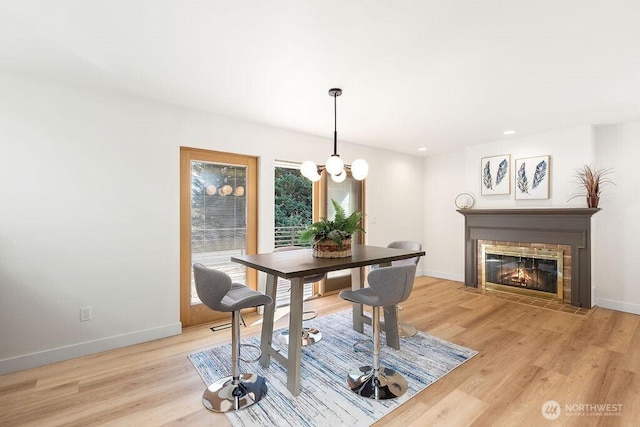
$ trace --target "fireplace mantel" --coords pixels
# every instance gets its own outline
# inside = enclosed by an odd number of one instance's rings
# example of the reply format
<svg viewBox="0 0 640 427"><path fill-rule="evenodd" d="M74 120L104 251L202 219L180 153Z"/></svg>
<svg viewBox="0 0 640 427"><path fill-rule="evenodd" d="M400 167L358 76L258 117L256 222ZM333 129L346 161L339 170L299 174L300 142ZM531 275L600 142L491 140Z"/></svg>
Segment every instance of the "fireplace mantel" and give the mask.
<svg viewBox="0 0 640 427"><path fill-rule="evenodd" d="M598 212L599 208L541 208L537 209L461 209L457 211L465 216L465 286L478 287L477 272L477 240L497 240L502 241L570 245L572 249L572 275L571 302L572 306L591 308L591 216Z"/></svg>

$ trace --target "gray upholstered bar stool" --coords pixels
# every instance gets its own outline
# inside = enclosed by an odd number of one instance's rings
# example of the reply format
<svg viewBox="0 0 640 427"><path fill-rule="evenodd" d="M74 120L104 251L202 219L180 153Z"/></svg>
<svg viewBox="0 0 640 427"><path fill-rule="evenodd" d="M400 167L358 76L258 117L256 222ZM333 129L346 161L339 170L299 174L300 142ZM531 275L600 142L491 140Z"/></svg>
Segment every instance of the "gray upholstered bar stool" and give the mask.
<svg viewBox="0 0 640 427"><path fill-rule="evenodd" d="M421 251L422 247L419 242L411 241L395 241L390 243L387 247L408 250ZM399 337L403 338L414 337L417 333L417 329L412 325L406 322L402 322L398 320L398 329ZM420 257L416 257L408 259L395 261L390 264L394 266L399 265L408 265L412 264L417 265L419 261ZM401 312L402 308L401 305L396 305L396 310Z"/></svg>
<svg viewBox="0 0 640 427"><path fill-rule="evenodd" d="M369 305L373 308L372 320L373 332L373 366L367 365L349 373L347 379L348 384L352 391L362 396L378 400L389 399L401 396L407 389L407 381L403 376L392 369L380 366L379 358L380 350L380 307L395 305L407 299L412 291L415 276L416 264L384 267L371 271L368 276L369 287L355 290L344 290L340 292L340 297L349 301Z"/></svg>
<svg viewBox="0 0 640 427"><path fill-rule="evenodd" d="M302 330L301 343L302 346L308 346L316 343L322 339L322 332L315 328L303 328ZM314 283L324 279L325 274L315 274L317 275L306 276L303 281L304 284ZM304 249L303 247L297 246L287 246L283 247L274 248L274 252L279 252ZM288 345L289 341L289 335L288 331L284 331L279 338ZM302 320L304 321L314 319L318 314L314 311L303 311L303 315L308 314L312 314L312 316Z"/></svg>
<svg viewBox="0 0 640 427"><path fill-rule="evenodd" d="M226 412L239 410L258 402L267 392L266 378L250 373L240 373L240 310L248 308L271 304L273 300L268 296L253 290L242 284L232 282L231 278L225 273L217 270L208 268L201 264L197 263L193 265L195 282L197 293L203 304L213 310L232 313L232 361L232 375L218 380L208 386L203 395L202 402L207 409L217 412Z"/></svg>

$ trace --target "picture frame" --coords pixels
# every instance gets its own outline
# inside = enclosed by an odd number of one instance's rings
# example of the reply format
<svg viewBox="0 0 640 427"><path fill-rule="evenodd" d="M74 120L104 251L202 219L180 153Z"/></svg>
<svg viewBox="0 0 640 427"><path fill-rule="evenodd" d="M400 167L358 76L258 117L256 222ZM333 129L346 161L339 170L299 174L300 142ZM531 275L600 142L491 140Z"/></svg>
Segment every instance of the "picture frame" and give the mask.
<svg viewBox="0 0 640 427"><path fill-rule="evenodd" d="M481 158L480 182L481 188L481 195L485 196L492 195L507 195L511 193L510 183L511 181L510 175L511 171L511 158L510 154L504 154L495 156Z"/></svg>
<svg viewBox="0 0 640 427"><path fill-rule="evenodd" d="M549 199L550 177L551 170L550 165L550 155L541 156L516 159L515 164L515 177L514 182L515 200L521 200L544 199Z"/></svg>

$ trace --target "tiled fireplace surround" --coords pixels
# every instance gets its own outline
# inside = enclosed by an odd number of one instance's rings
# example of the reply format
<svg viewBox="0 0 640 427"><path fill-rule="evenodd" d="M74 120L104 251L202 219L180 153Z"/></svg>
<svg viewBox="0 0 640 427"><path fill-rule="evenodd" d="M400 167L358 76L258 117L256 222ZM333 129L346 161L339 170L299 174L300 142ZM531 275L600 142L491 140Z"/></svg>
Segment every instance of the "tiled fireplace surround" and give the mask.
<svg viewBox="0 0 640 427"><path fill-rule="evenodd" d="M600 209L558 209L462 209L458 211L465 216L465 286L482 288L481 250L480 245L485 243L509 246L532 247L563 250L563 277L564 303L579 307L591 308L591 216Z"/></svg>

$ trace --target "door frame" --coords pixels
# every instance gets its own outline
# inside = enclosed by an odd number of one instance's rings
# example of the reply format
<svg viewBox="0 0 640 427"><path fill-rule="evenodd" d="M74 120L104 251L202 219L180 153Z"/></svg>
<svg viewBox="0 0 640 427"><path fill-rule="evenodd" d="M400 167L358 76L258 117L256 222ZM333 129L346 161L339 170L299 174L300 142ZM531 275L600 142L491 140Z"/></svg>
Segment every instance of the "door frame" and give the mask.
<svg viewBox="0 0 640 427"><path fill-rule="evenodd" d="M258 238L257 201L258 197L258 157L180 146L180 319L183 327L229 318L229 313L216 312L201 304L191 305L191 279L192 275L191 250L191 160L223 164L247 166L247 181L246 185L247 205L247 224L246 228L247 244L247 254L257 254ZM257 289L257 271L247 268L246 277L247 281L246 285L252 289Z"/></svg>

